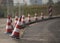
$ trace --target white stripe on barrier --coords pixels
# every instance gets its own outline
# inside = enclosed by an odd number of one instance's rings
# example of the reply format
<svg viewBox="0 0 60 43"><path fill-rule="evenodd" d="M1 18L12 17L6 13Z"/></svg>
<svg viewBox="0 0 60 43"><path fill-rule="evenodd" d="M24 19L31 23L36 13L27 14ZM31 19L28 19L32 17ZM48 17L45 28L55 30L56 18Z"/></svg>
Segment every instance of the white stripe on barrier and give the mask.
<svg viewBox="0 0 60 43"><path fill-rule="evenodd" d="M17 25L21 25L23 24L19 21L17 21Z"/></svg>
<svg viewBox="0 0 60 43"><path fill-rule="evenodd" d="M7 19L7 22L11 22L11 20L9 19Z"/></svg>
<svg viewBox="0 0 60 43"><path fill-rule="evenodd" d="M15 28L14 27L14 32L19 32L20 30L21 29Z"/></svg>
<svg viewBox="0 0 60 43"><path fill-rule="evenodd" d="M12 29L12 28L11 24L10 26L6 26L6 29Z"/></svg>

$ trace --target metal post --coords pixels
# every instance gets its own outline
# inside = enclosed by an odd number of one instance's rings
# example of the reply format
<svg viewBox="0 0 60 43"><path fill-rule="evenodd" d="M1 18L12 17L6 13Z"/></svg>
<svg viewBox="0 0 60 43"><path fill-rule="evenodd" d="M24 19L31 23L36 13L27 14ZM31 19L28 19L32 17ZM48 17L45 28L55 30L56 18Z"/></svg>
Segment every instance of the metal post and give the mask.
<svg viewBox="0 0 60 43"><path fill-rule="evenodd" d="M19 17L21 15L20 12L20 2L19 5Z"/></svg>
<svg viewBox="0 0 60 43"><path fill-rule="evenodd" d="M19 17L21 14L21 10L20 12L21 6L20 5L20 1L18 0L18 9Z"/></svg>
<svg viewBox="0 0 60 43"><path fill-rule="evenodd" d="M9 5L8 0L7 1L7 15L9 15Z"/></svg>

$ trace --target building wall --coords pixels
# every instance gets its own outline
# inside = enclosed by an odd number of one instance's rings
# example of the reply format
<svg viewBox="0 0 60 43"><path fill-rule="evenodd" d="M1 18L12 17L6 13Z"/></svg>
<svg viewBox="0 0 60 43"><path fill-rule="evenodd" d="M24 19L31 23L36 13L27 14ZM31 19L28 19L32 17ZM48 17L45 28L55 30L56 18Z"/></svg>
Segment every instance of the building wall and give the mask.
<svg viewBox="0 0 60 43"><path fill-rule="evenodd" d="M42 4L42 0L30 0L31 5L41 5Z"/></svg>
<svg viewBox="0 0 60 43"><path fill-rule="evenodd" d="M5 6L10 5L8 6L13 6L13 0L2 0L1 3L1 5Z"/></svg>

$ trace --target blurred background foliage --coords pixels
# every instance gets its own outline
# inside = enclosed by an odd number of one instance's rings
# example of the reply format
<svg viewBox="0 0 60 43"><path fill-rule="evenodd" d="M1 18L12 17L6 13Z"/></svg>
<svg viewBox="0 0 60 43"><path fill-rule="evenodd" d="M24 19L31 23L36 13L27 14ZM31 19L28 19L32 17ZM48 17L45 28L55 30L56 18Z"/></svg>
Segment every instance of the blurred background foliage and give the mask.
<svg viewBox="0 0 60 43"><path fill-rule="evenodd" d="M37 5L31 5L33 6L29 5L31 6L23 5L25 6L20 6L20 9L18 5L17 6L13 6L9 7L9 10L11 11L9 11L13 18L16 14L20 15L23 14L24 14L26 17L29 12L32 16L33 16L36 12L39 16L41 11L42 13L43 11L44 15L48 15L48 3L44 5L39 5L41 6ZM56 3L51 2L54 4L52 4L53 6L53 15L60 15L60 1ZM6 17L7 15L7 7L3 6L0 5L0 17ZM20 14L19 13L20 10ZM16 12L17 12L17 13L16 13Z"/></svg>

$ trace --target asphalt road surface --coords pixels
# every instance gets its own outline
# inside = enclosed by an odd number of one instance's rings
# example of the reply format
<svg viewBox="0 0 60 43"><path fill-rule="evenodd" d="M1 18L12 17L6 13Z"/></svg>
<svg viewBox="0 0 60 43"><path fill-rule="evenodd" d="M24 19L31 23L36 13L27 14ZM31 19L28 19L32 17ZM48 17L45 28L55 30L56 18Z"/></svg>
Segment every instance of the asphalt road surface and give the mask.
<svg viewBox="0 0 60 43"><path fill-rule="evenodd" d="M25 31L24 34L22 38L18 40L17 39L13 39L10 37L9 36L9 35L4 34L4 32L5 28L1 28L0 31L0 43L60 43L60 18L58 19L54 19L50 20L37 23L33 24L32 24L26 28L25 27Z"/></svg>

